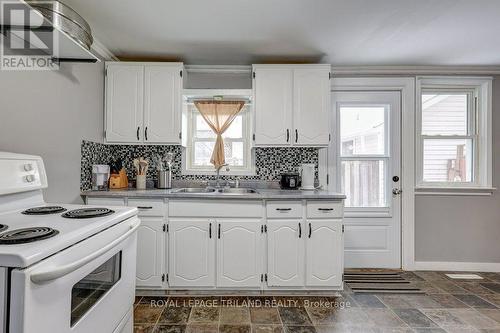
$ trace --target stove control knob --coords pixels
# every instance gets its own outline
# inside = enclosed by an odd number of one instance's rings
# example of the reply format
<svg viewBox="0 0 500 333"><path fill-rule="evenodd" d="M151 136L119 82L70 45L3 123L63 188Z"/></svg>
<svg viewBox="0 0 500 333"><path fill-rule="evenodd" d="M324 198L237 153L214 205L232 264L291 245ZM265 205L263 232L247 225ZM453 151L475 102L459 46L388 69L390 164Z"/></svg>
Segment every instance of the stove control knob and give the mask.
<svg viewBox="0 0 500 333"><path fill-rule="evenodd" d="M24 170L27 171L29 171L33 170L33 165L31 164L25 164L24 166Z"/></svg>
<svg viewBox="0 0 500 333"><path fill-rule="evenodd" d="M35 180L35 176L33 175L27 175L26 177L25 175L25 180L30 183L34 181Z"/></svg>

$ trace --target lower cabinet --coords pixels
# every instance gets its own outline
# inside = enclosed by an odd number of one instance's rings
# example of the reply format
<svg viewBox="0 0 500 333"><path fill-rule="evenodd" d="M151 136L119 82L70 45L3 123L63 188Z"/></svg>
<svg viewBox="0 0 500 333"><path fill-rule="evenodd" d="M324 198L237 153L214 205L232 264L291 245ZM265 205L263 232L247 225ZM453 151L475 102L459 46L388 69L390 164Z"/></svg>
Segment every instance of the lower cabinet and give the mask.
<svg viewBox="0 0 500 333"><path fill-rule="evenodd" d="M267 225L267 240L268 244L267 248L268 254L268 285L274 287L284 286L291 287L299 287L304 285L304 245L302 220L268 220Z"/></svg>
<svg viewBox="0 0 500 333"><path fill-rule="evenodd" d="M136 285L139 287L162 287L163 283L162 278L163 274L164 250L164 239L165 235L163 231L164 222L162 217L152 217L140 216L141 224L138 229L137 234L138 238L137 243L137 260Z"/></svg>
<svg viewBox="0 0 500 333"><path fill-rule="evenodd" d="M302 220L268 220L267 224L268 228L268 287L338 287L342 286L343 258L343 248L342 225L341 220L306 220L305 224Z"/></svg>
<svg viewBox="0 0 500 333"><path fill-rule="evenodd" d="M306 220L307 225L306 252L305 258L306 264L306 286L314 287L339 286L342 284L343 263L343 241L342 220Z"/></svg>
<svg viewBox="0 0 500 333"><path fill-rule="evenodd" d="M261 221L257 219L230 219L226 220L217 220L218 235L217 244L217 286L222 287L255 287L257 288L261 286L263 235L262 230L263 226Z"/></svg>
<svg viewBox="0 0 500 333"><path fill-rule="evenodd" d="M215 286L215 257L216 223L211 219L176 218L169 220L169 249L168 253L169 261L169 285L172 287L211 287Z"/></svg>

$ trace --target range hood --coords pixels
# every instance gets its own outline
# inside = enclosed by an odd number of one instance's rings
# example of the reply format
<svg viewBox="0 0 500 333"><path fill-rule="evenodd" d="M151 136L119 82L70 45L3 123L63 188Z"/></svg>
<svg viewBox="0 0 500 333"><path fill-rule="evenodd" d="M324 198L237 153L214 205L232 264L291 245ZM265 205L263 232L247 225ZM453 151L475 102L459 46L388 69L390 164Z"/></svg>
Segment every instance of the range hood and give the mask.
<svg viewBox="0 0 500 333"><path fill-rule="evenodd" d="M75 41L90 51L93 40L90 26L78 13L68 6L59 1L35 0L26 0L25 2L32 8L42 14L45 19L52 23L53 27L65 33Z"/></svg>
<svg viewBox="0 0 500 333"><path fill-rule="evenodd" d="M59 1L55 0L48 1L46 0L21 0L18 2L29 10L31 15L36 15L42 18L44 23L42 27L50 29L39 29L40 26L34 27L27 26L24 21L20 22L12 21L7 24L1 22L4 29L10 29L17 39L23 40L24 36L21 30L36 29L38 34L42 33L53 34L57 41L58 46L56 54L47 54L51 56L57 61L61 62L65 61L70 62L95 62L100 60L96 57L91 50L93 39L91 29L89 25L78 13L68 6Z"/></svg>

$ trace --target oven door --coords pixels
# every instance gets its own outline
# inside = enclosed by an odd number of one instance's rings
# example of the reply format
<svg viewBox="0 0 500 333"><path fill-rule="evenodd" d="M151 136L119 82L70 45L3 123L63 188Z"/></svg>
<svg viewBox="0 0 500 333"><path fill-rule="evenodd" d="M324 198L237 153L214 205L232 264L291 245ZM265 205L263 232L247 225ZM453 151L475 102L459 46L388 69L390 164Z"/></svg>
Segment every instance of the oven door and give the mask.
<svg viewBox="0 0 500 333"><path fill-rule="evenodd" d="M67 332L78 333L109 333L114 331L126 317L133 306L135 290L137 229L141 221L134 217L105 230L30 267L22 270L14 270L12 274L9 333L45 333L54 332L63 333Z"/></svg>

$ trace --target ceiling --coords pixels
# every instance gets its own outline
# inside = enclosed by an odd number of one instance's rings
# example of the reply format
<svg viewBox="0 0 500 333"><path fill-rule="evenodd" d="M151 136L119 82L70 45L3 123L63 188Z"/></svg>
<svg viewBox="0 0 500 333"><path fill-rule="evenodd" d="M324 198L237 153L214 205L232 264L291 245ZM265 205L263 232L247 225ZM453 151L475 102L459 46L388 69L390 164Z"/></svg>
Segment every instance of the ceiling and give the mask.
<svg viewBox="0 0 500 333"><path fill-rule="evenodd" d="M78 12L91 24L95 37L117 56L125 58L179 60L189 64L246 64L268 62L323 62L338 65L362 66L377 65L500 65L500 0L224 0L153 0L141 1L133 0L62 0Z"/></svg>

